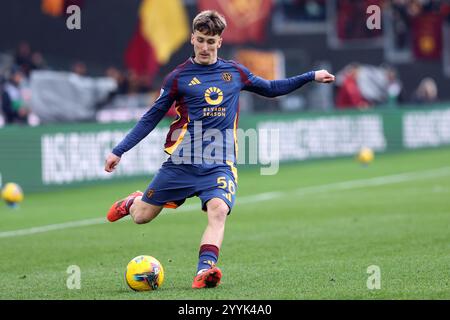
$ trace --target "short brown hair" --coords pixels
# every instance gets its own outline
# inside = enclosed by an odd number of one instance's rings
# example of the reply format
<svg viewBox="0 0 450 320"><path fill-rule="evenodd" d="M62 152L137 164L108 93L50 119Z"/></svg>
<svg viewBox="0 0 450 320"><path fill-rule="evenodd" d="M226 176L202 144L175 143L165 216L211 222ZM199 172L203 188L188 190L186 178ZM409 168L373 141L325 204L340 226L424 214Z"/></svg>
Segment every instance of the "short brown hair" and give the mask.
<svg viewBox="0 0 450 320"><path fill-rule="evenodd" d="M227 25L226 21L223 15L214 10L207 10L201 12L194 18L192 28L193 32L198 31L207 35L221 35Z"/></svg>

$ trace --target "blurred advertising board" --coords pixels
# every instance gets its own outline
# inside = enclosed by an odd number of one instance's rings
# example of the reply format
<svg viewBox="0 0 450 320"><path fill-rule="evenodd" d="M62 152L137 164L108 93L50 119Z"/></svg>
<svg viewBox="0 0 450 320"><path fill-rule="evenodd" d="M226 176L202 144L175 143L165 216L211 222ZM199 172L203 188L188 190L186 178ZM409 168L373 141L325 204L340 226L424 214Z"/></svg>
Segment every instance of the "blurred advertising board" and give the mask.
<svg viewBox="0 0 450 320"><path fill-rule="evenodd" d="M252 148L249 143L239 143L239 152L253 158L252 151L259 159L259 164L266 163L273 155L268 145L270 139L264 133L277 131L277 154L281 163L340 157L353 157L361 147L369 147L378 153L422 148L450 146L450 105L438 105L419 109L393 109L360 111L356 110L329 112L277 113L254 115L242 115L239 120L239 127L245 135L255 132L257 148ZM0 172L4 182L13 181L20 184L26 192L52 189L140 177L149 177L155 173L168 156L162 151L171 119L164 119L153 132L122 157L121 163L114 174L108 174L103 170L105 157L136 123L86 123L29 127L19 126L8 126L0 129ZM253 166L255 164L242 164L238 163L238 169Z"/></svg>

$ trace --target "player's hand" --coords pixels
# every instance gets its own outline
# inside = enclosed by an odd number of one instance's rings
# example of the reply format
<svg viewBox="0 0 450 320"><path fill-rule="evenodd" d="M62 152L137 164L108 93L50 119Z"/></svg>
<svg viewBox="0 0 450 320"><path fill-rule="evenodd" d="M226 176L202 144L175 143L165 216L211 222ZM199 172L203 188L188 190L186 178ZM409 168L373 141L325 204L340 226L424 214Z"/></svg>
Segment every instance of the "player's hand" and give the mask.
<svg viewBox="0 0 450 320"><path fill-rule="evenodd" d="M119 162L121 158L112 153L110 153L107 157L105 163L105 171L110 172L111 172L115 169Z"/></svg>
<svg viewBox="0 0 450 320"><path fill-rule="evenodd" d="M335 81L335 76L331 74L326 70L317 70L319 71L315 71L315 81L322 83L330 83Z"/></svg>

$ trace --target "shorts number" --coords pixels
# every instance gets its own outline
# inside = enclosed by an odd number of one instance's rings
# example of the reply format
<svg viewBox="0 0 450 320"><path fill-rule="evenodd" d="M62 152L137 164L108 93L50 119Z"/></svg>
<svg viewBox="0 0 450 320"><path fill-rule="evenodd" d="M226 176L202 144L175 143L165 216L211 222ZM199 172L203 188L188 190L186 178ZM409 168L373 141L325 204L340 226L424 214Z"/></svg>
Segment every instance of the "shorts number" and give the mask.
<svg viewBox="0 0 450 320"><path fill-rule="evenodd" d="M235 193L235 185L233 181L229 179L227 184L226 177L218 177L217 182L219 185L218 187L223 189L227 189L228 186L228 192L234 195Z"/></svg>

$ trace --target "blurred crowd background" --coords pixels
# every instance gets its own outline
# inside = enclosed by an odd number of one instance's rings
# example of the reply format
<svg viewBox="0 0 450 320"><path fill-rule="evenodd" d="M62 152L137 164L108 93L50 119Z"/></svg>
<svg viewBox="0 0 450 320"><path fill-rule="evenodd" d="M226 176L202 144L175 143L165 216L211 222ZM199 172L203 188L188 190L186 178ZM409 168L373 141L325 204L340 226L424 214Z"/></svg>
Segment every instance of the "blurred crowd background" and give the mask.
<svg viewBox="0 0 450 320"><path fill-rule="evenodd" d="M10 124L39 125L50 123L131 121L139 118L158 96L163 77L192 54L190 36L192 19L200 10L215 9L226 15L228 26L224 35L224 44L219 53L220 57L241 62L256 74L268 79L284 78L316 69L325 68L337 75L337 82L331 86L308 85L290 95L274 99L267 99L243 92L241 96L241 111L245 113L317 111L381 108L417 108L450 101L450 1L426 0L169 0L37 0L3 0L0 5L0 90L1 98L0 127ZM366 21L373 15L366 10L371 4L381 8L381 29L370 29ZM69 21L74 21L73 5L80 7L79 28L69 29ZM171 109L167 117L175 116Z"/></svg>

